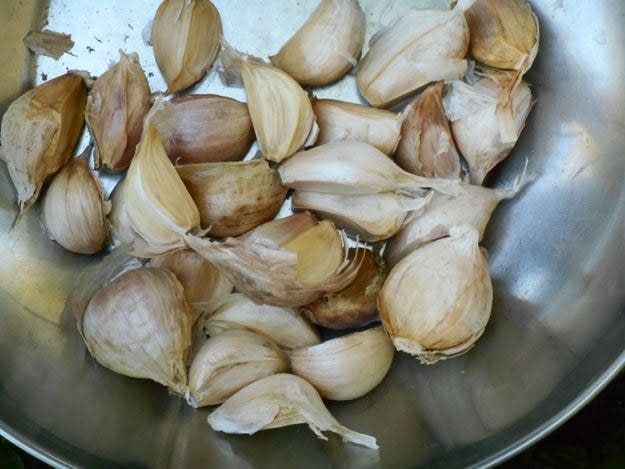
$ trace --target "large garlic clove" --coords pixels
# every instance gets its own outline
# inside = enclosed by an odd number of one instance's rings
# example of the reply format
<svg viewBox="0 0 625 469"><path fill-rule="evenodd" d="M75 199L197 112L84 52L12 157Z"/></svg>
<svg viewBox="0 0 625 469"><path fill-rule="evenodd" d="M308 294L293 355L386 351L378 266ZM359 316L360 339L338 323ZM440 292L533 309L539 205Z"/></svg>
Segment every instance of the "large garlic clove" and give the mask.
<svg viewBox="0 0 625 469"><path fill-rule="evenodd" d="M189 390L187 396L188 403L194 407L220 404L233 394L248 384L270 375L288 371L289 367L289 359L279 347L269 339L253 332L244 330L229 330L210 338L204 343L195 356L189 370Z"/></svg>
<svg viewBox="0 0 625 469"><path fill-rule="evenodd" d="M54 177L44 196L42 214L42 220L49 237L70 251L83 254L92 254L101 250L108 241L108 229L106 221L107 204L103 200L101 189L98 182L91 172L86 159L82 157L72 160L58 173Z"/></svg>
<svg viewBox="0 0 625 469"><path fill-rule="evenodd" d="M151 122L159 130L169 157L173 162L181 164L241 160L247 153L255 138L250 116L246 104L230 98L216 95L189 95L162 102L157 111L153 114Z"/></svg>
<svg viewBox="0 0 625 469"><path fill-rule="evenodd" d="M272 63L286 72L302 85L307 86L320 86L329 84L343 77L355 64L360 54L364 41L366 21L364 13L357 0L322 0L317 8L302 26L284 45L277 54L271 57Z"/></svg>
<svg viewBox="0 0 625 469"><path fill-rule="evenodd" d="M460 7L466 8L465 15L470 31L470 53L478 61L495 68L517 70L524 74L531 66L538 52L539 36L539 22L526 0L461 0Z"/></svg>
<svg viewBox="0 0 625 469"><path fill-rule="evenodd" d="M168 387L176 393L183 393L187 385L187 376L185 364L185 355L191 343L191 316L190 309L185 299L182 287L173 274L164 269L154 268L138 268L123 273L99 289L90 300L78 325L89 351L100 364L118 373L131 377L151 379Z"/></svg>
<svg viewBox="0 0 625 469"><path fill-rule="evenodd" d="M395 350L391 341L382 327L377 327L362 331L349 334L314 345L293 350L290 356L293 373L305 379L312 384L323 398L335 400L350 400L363 396L376 387L386 375L392 363Z"/></svg>
<svg viewBox="0 0 625 469"><path fill-rule="evenodd" d="M24 213L37 199L46 179L60 170L71 158L73 150L77 143L84 121L84 110L87 94L87 90L82 77L76 73L70 72L46 82L28 91L11 103L2 118L0 129L0 138L5 159L11 180L16 189L20 214Z"/></svg>
<svg viewBox="0 0 625 469"><path fill-rule="evenodd" d="M465 74L468 64L465 58L469 45L469 30L463 13L459 8L448 11L438 10L413 10L397 20L385 31L378 36L361 62L356 76L359 92L371 104L380 108L394 103L432 81L458 79Z"/></svg>
<svg viewBox="0 0 625 469"><path fill-rule="evenodd" d="M301 310L310 321L324 327L334 329L341 329L360 326L377 316L377 297L386 275L386 270L383 265L379 264L374 254L370 251L365 251L355 279L349 286L338 292L325 294L315 302L301 308ZM356 249L351 248L349 252L350 259L357 255Z"/></svg>
<svg viewBox="0 0 625 469"><path fill-rule="evenodd" d="M341 436L344 441L375 449L379 448L374 437L353 431L341 425L328 411L318 393L310 383L294 375L281 373L261 379L245 387L233 395L208 416L208 424L216 431L239 434L252 434L262 430L306 423L313 432L321 439L328 439L322 432L331 431Z"/></svg>
<svg viewBox="0 0 625 469"><path fill-rule="evenodd" d="M283 71L275 67L251 60L241 62L241 73L248 99L248 105L253 125L263 157L271 161L280 162L293 154L306 144L310 136L316 129L312 107L309 97L296 81Z"/></svg>
<svg viewBox="0 0 625 469"><path fill-rule="evenodd" d="M449 237L440 239L415 250L392 268L379 294L378 303L380 317L397 350L409 353L417 357L422 363L431 364L439 360L453 357L464 353L472 347L484 331L491 314L493 291L485 253L478 245L479 233L475 228L466 225L452 229Z"/></svg>
<svg viewBox="0 0 625 469"><path fill-rule="evenodd" d="M388 111L361 105L329 99L313 100L313 108L319 128L319 134L316 144L319 145L335 141L352 140L360 141L370 144L389 156L394 152L400 139L400 132L402 119L401 115Z"/></svg>
<svg viewBox="0 0 625 469"><path fill-rule="evenodd" d="M242 162L206 163L178 166L177 171L198 208L202 227L206 228L211 236L216 237L236 236L246 232L259 225L270 220L277 214L287 195L287 188L282 186L277 171L269 166L266 160L251 160Z"/></svg>
<svg viewBox="0 0 625 469"><path fill-rule="evenodd" d="M209 0L164 0L160 5L156 13L151 30L151 39L157 64L168 86L167 93L169 94L184 90L202 79L218 55L223 31L219 12Z"/></svg>
<svg viewBox="0 0 625 469"><path fill-rule="evenodd" d="M115 172L127 169L142 134L143 120L150 108L150 90L149 85L136 53L126 55L120 50L120 60L112 66L94 82L88 97L85 113L86 120L96 145L96 167Z"/></svg>
<svg viewBox="0 0 625 469"><path fill-rule="evenodd" d="M449 124L443 108L442 101L443 83L439 82L427 88L404 109L403 116L403 122L401 128L401 137L394 158L398 165L403 169L414 174L431 177L456 179L460 177L461 171L461 161L454 142Z"/></svg>
<svg viewBox="0 0 625 469"><path fill-rule="evenodd" d="M214 313L208 316L204 324L204 329L207 334L212 336L231 329L246 329L267 337L280 346L286 348L297 348L319 343L319 336L313 326L295 309L255 303L241 293L234 293L225 299Z"/></svg>
<svg viewBox="0 0 625 469"><path fill-rule="evenodd" d="M443 101L445 110L449 119L457 146L469 165L471 182L475 184L481 184L488 172L506 157L514 147L524 127L525 122L533 104L531 91L527 83L518 80L518 74L491 71L473 85L458 81L454 81Z"/></svg>
<svg viewBox="0 0 625 469"><path fill-rule="evenodd" d="M414 197L424 195L424 189L429 188L446 193L454 193L458 185L456 181L427 178L408 173L395 164L388 156L366 143L353 141L340 141L322 145L296 154L280 166L279 173L283 185L292 189L335 194L358 195L391 192Z"/></svg>

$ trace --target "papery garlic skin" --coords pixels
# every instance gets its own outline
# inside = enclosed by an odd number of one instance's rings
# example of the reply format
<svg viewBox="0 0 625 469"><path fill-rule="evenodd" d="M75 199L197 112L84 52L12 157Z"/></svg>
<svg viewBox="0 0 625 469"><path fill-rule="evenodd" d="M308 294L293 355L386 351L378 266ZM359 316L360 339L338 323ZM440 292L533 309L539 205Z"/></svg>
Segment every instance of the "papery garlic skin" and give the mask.
<svg viewBox="0 0 625 469"><path fill-rule="evenodd" d="M468 64L465 58L469 45L469 30L463 13L459 8L447 11L441 10L413 10L404 15L378 36L361 62L356 75L358 88L363 97L372 105L378 107L385 107L402 99L422 86L434 81L458 79L465 74Z"/></svg>
<svg viewBox="0 0 625 469"><path fill-rule="evenodd" d="M142 134L143 120L151 106L149 85L136 53L128 54L120 51L120 60L110 68L95 81L89 93L85 114L86 120L96 145L96 168L115 172L127 169Z"/></svg>
<svg viewBox="0 0 625 469"><path fill-rule="evenodd" d="M341 436L344 441L364 446L368 448L377 449L378 445L374 437L353 431L343 426L330 414L319 395L312 385L303 379L291 374L280 373L259 380L245 387L233 395L208 416L208 422L213 430L237 434L252 434L262 430L306 423L319 439L328 439L322 432L331 431Z"/></svg>
<svg viewBox="0 0 625 469"><path fill-rule="evenodd" d="M115 187L110 196L110 211L107 218L107 224L110 236L112 246L116 248L123 245L128 247L132 246L137 237L131 227L131 223L126 210L123 186L126 178L122 178Z"/></svg>
<svg viewBox="0 0 625 469"><path fill-rule="evenodd" d="M366 22L365 15L357 0L322 0L317 8L302 26L284 45L277 54L271 57L272 63L286 72L302 85L307 86L322 86L334 82L342 77L353 67L359 56L364 43Z"/></svg>
<svg viewBox="0 0 625 469"><path fill-rule="evenodd" d="M396 349L413 355L426 365L465 353L472 347L484 331L491 314L493 295L493 289L485 253L478 245L479 233L474 227L464 226L452 228L449 237L434 241L415 250L392 268L380 292L378 303L379 314L384 328L390 336Z"/></svg>
<svg viewBox="0 0 625 469"><path fill-rule="evenodd" d="M58 173L54 177L45 194L43 201L42 220L49 238L54 240L67 250L82 254L92 254L101 250L108 241L108 229L106 221L107 208L103 198L100 186L91 171L85 158L78 158L71 161Z"/></svg>

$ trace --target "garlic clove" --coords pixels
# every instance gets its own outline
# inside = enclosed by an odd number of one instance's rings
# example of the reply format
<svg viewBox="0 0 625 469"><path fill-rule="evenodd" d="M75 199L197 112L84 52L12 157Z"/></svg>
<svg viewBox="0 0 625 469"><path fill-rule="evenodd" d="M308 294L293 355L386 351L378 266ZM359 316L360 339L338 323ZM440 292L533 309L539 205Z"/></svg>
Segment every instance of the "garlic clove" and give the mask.
<svg viewBox="0 0 625 469"><path fill-rule="evenodd" d="M393 154L400 140L400 132L402 119L401 115L388 111L351 103L328 99L313 100L313 109L320 129L318 138L316 143L319 145L335 141L354 140L368 143L387 155Z"/></svg>
<svg viewBox="0 0 625 469"><path fill-rule="evenodd" d="M186 398L188 403L194 407L220 404L233 394L248 384L270 375L288 371L289 367L289 359L279 347L269 339L253 332L244 330L229 330L208 339L199 350L195 356L189 370L189 390Z"/></svg>
<svg viewBox="0 0 625 469"><path fill-rule="evenodd" d="M323 398L335 400L349 400L364 396L378 385L383 379L389 370L393 360L395 350L391 341L382 327L376 327L364 331L352 333L314 345L293 350L290 356L293 373L305 379L314 386Z"/></svg>
<svg viewBox="0 0 625 469"><path fill-rule="evenodd" d="M261 224L270 220L277 214L287 195L287 189L282 186L277 171L269 166L266 160L251 160L241 162L207 163L180 166L176 168L189 193L199 208L201 225L207 229L207 233L214 237L238 236Z"/></svg>
<svg viewBox="0 0 625 469"><path fill-rule="evenodd" d="M152 123L159 131L163 139L168 155L173 162L183 164L241 160L247 153L255 138L250 116L246 104L230 98L216 95L190 95L175 98L170 101L162 101L159 108L152 117Z"/></svg>
<svg viewBox="0 0 625 469"><path fill-rule="evenodd" d="M254 60L244 60L241 64L241 73L248 99L248 107L255 132L264 158L271 161L280 162L289 157L305 145L315 143L308 141L310 135L314 133L316 125L314 121L314 116L309 97L296 81L280 69Z"/></svg>
<svg viewBox="0 0 625 469"><path fill-rule="evenodd" d="M286 72L302 85L307 86L322 86L333 82L344 76L355 64L361 52L364 42L366 21L364 13L357 0L321 0L316 9L303 25L284 45L277 54L271 57L272 63Z"/></svg>
<svg viewBox="0 0 625 469"><path fill-rule="evenodd" d="M245 387L233 395L207 417L212 430L238 434L252 434L262 430L306 423L313 432L321 439L328 439L322 432L329 431L336 433L342 437L344 441L364 446L368 448L377 449L378 445L374 437L353 431L343 426L330 414L319 395L312 385L303 379L291 374L280 373L259 380Z"/></svg>
<svg viewBox="0 0 625 469"><path fill-rule="evenodd" d="M77 143L84 121L84 110L87 94L87 90L83 78L77 73L69 72L63 75L48 81L28 91L11 103L2 118L0 129L0 141L11 180L16 189L20 215L24 213L37 199L46 179L60 170L71 158L73 150Z"/></svg>
<svg viewBox="0 0 625 469"><path fill-rule="evenodd" d="M462 10L456 8L448 11L440 10L413 10L396 20L387 30L380 33L361 62L356 75L358 88L363 97L373 106L384 107L394 103L432 81L459 79L465 74L468 64L465 58L469 45L469 30Z"/></svg>
<svg viewBox="0 0 625 469"><path fill-rule="evenodd" d="M414 174L430 177L458 179L461 174L461 161L454 142L449 124L443 108L442 101L443 83L439 82L428 87L406 107L403 113L403 121L401 129L401 138L394 157L397 164L403 169Z"/></svg>
<svg viewBox="0 0 625 469"><path fill-rule="evenodd" d="M238 238L249 242L254 242L278 248L294 237L315 226L320 222L316 218L310 211L304 211L282 218L278 218L265 223L259 226Z"/></svg>
<svg viewBox="0 0 625 469"><path fill-rule="evenodd" d="M86 120L96 145L96 167L106 170L115 172L127 169L142 134L143 120L150 108L150 90L149 85L136 53L128 54L120 51L120 60L112 66L94 82L88 97L85 113Z"/></svg>
<svg viewBox="0 0 625 469"><path fill-rule="evenodd" d="M413 355L426 365L465 353L471 348L483 333L491 314L493 291L485 251L478 246L479 233L475 228L464 225L451 229L449 237L436 240L413 251L391 269L379 294L378 303L379 312L384 328L390 336L396 349Z"/></svg>
<svg viewBox="0 0 625 469"><path fill-rule="evenodd" d="M209 0L164 0L158 8L152 25L151 39L157 64L168 86L166 93L171 94L184 90L202 79L215 60L219 52L223 32L219 12Z"/></svg>

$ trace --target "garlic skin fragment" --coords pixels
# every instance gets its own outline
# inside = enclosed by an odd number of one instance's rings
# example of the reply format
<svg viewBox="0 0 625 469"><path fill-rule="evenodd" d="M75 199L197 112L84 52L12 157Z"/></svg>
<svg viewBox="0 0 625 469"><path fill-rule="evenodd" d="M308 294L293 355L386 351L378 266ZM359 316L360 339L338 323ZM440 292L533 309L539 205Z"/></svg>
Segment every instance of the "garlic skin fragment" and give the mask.
<svg viewBox="0 0 625 469"><path fill-rule="evenodd" d="M302 26L284 45L277 54L270 58L273 64L286 72L303 86L323 86L342 78L353 67L359 56L364 43L366 22L365 15L357 0L322 0L317 8Z"/></svg>
<svg viewBox="0 0 625 469"><path fill-rule="evenodd" d="M101 250L108 241L108 229L106 221L107 206L104 201L99 184L91 172L86 158L77 158L72 160L58 173L54 177L44 196L42 214L42 220L49 237L66 249L73 252L83 254L92 254Z"/></svg>
<svg viewBox="0 0 625 469"><path fill-rule="evenodd" d="M402 122L401 115L389 111L331 99L319 99L312 102L313 108L319 128L319 134L316 144L319 145L335 141L354 140L368 143L387 155L391 155L395 150L400 140L400 133Z"/></svg>
<svg viewBox="0 0 625 469"><path fill-rule="evenodd" d="M142 134L143 120L151 106L149 85L136 53L126 54L120 50L120 60L99 77L95 81L88 96L85 117L96 144L96 168L116 172L126 170L134 153Z"/></svg>
<svg viewBox="0 0 625 469"><path fill-rule="evenodd" d="M455 357L468 351L483 333L491 314L493 290L485 252L478 245L479 233L474 227L464 226L452 228L449 237L434 241L415 250L392 268L380 292L378 300L379 313L384 328L390 336L396 349L414 355L423 364L433 364L439 360Z"/></svg>
<svg viewBox="0 0 625 469"><path fill-rule="evenodd" d="M363 97L372 105L378 107L385 107L398 101L424 85L434 81L458 79L465 74L468 64L465 58L469 45L469 30L463 13L459 8L447 11L441 10L412 10L397 20L385 31L380 33L361 62L356 75L358 88Z"/></svg>
<svg viewBox="0 0 625 469"><path fill-rule="evenodd" d="M90 300L79 323L79 328L88 350L100 364L118 373L131 377L151 379L170 388L173 392L183 394L187 386L187 376L185 364L185 356L191 343L191 314L181 286L172 273L160 268L138 268L123 273L99 289Z"/></svg>
<svg viewBox="0 0 625 469"><path fill-rule="evenodd" d="M131 227L126 208L123 187L126 178L122 178L115 187L111 194L109 203L111 208L107 218L107 224L110 235L111 245L116 248L124 245L128 247L132 246L137 237Z"/></svg>
<svg viewBox="0 0 625 469"><path fill-rule="evenodd" d="M233 395L208 416L208 422L213 430L237 434L252 434L262 430L306 423L319 439L328 440L322 432L329 431L336 433L345 441L373 449L379 449L375 437L353 431L341 425L328 411L319 395L312 385L303 379L291 374L280 373L259 380L245 387Z"/></svg>
<svg viewBox="0 0 625 469"><path fill-rule="evenodd" d="M257 380L276 373L286 372L289 368L289 359L279 347L269 339L253 332L242 330L229 330L208 339L201 347L195 356L189 370L189 389L186 399L191 406L196 407L219 404L245 386Z"/></svg>
<svg viewBox="0 0 625 469"><path fill-rule="evenodd" d="M221 20L218 10L209 0L164 0L158 8L152 25L151 39L157 64L168 86L166 93L171 94L184 90L202 79L215 60L219 52L223 33Z"/></svg>
<svg viewBox="0 0 625 469"><path fill-rule="evenodd" d="M28 210L37 199L46 179L60 170L71 158L84 123L84 108L87 96L87 90L82 77L78 73L69 72L63 75L50 80L28 91L12 102L2 117L0 128L0 139L5 160L11 180L16 189L19 208L19 216Z"/></svg>

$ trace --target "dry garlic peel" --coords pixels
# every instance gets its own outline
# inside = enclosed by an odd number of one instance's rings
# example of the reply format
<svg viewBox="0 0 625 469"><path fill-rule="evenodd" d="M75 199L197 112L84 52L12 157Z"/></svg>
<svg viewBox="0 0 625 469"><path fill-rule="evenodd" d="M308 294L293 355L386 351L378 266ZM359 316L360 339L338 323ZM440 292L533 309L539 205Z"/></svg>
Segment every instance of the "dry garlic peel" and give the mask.
<svg viewBox="0 0 625 469"><path fill-rule="evenodd" d="M274 219L255 228L249 232L239 237L239 239L251 242L261 243L267 246L278 248L294 237L315 226L319 223L318 219L309 211L303 211L292 215L281 218Z"/></svg>
<svg viewBox="0 0 625 469"><path fill-rule="evenodd" d="M245 387L233 395L208 416L208 424L216 431L238 434L252 434L262 430L306 423L320 439L328 439L322 432L331 431L341 436L344 441L364 446L368 448L377 449L378 445L374 437L353 431L340 424L328 411L318 393L310 383L294 375L281 373L261 379Z"/></svg>
<svg viewBox="0 0 625 469"><path fill-rule="evenodd" d="M194 407L220 404L233 394L248 384L270 375L288 371L289 367L289 359L281 349L269 339L253 332L245 330L229 330L209 338L201 347L195 356L189 370L189 390L187 396L188 403Z"/></svg>
<svg viewBox="0 0 625 469"><path fill-rule="evenodd" d="M126 208L124 193L123 187L125 183L125 178L122 178L115 187L110 197L110 211L107 218L109 232L112 246L116 248L120 246L126 246L126 250L130 249L136 239L136 235L132 229Z"/></svg>
<svg viewBox="0 0 625 469"><path fill-rule="evenodd" d="M271 57L272 63L286 72L302 85L307 86L322 86L338 80L348 72L356 62L360 54L364 41L366 21L364 13L357 0L321 0L320 4L304 24L284 45L277 54Z"/></svg>
<svg viewBox="0 0 625 469"><path fill-rule="evenodd" d="M449 237L440 239L415 250L392 268L380 292L378 300L379 313L384 328L390 336L397 350L412 354L425 364L432 364L439 360L453 357L468 351L483 333L491 313L493 291L485 253L478 245L479 233L475 228L466 225L452 229Z"/></svg>

